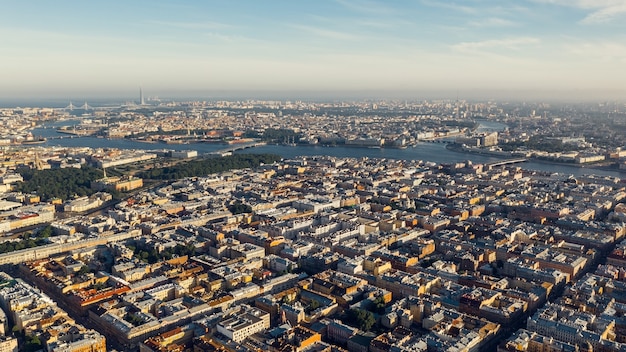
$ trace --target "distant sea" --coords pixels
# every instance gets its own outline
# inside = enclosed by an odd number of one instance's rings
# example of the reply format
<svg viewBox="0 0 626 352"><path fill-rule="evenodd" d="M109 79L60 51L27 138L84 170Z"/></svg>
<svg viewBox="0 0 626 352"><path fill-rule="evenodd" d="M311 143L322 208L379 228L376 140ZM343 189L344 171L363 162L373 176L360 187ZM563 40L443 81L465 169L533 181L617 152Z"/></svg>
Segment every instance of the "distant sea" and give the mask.
<svg viewBox="0 0 626 352"><path fill-rule="evenodd" d="M27 107L36 108L63 108L67 106L71 103L75 106L81 106L86 102L93 107L101 107L120 106L125 102L134 100L138 100L138 97L130 98L85 98L83 97L67 98L32 99L32 98L27 99L21 98L4 98L0 97L0 108L14 108L19 107L23 108Z"/></svg>

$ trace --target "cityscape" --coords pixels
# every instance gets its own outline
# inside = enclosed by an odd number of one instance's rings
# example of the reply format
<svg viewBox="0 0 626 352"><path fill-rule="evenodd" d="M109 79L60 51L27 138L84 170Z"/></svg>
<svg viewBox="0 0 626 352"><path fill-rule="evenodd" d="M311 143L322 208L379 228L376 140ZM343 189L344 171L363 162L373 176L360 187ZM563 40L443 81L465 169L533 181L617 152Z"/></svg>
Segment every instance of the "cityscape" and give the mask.
<svg viewBox="0 0 626 352"><path fill-rule="evenodd" d="M88 2L6 1L0 26L2 75L0 82L0 352L441 352L626 352L626 36L625 0L437 0L199 1L176 2L165 0Z"/></svg>
<svg viewBox="0 0 626 352"><path fill-rule="evenodd" d="M10 350L86 351L127 350L152 351L255 351L259 350L328 351L618 351L626 349L622 309L626 278L626 181L626 134L626 104L545 104L450 101L368 101L325 103L294 101L143 101L142 91L136 100L116 106L97 107L11 108L1 109L3 140L0 262L2 269L0 296L4 326L3 348ZM277 155L285 151L303 156Z"/></svg>

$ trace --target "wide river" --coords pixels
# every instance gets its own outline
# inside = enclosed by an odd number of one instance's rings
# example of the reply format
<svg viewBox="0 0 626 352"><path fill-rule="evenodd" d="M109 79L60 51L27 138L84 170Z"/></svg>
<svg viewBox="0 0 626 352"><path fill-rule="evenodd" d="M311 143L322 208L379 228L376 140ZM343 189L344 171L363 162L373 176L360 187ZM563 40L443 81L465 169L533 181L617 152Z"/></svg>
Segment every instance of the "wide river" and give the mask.
<svg viewBox="0 0 626 352"><path fill-rule="evenodd" d="M342 147L267 145L238 151L237 153L267 153L278 154L285 158L292 158L298 156L306 156L325 155L339 157L358 157L383 158L432 161L438 163L449 163L470 160L475 163L495 162L502 159L491 156L458 152L446 149L446 143L420 143L415 146L402 149L382 148L378 149L370 148ZM74 120L68 120L49 123L39 126L32 131L33 135L47 137L47 141L40 145L49 146L108 148L152 150L160 149L181 150L196 150L200 155L227 148L228 146L221 144L198 143L186 144L145 143L124 139L112 139L89 137L77 137L71 138L67 135L56 132L56 128L62 126L71 126L79 122ZM614 176L626 178L626 173L621 173L617 171L593 169L566 165L527 161L518 165L525 169L532 170L555 172L577 176L590 174ZM506 125L491 121L480 121L479 131L499 131L505 129Z"/></svg>

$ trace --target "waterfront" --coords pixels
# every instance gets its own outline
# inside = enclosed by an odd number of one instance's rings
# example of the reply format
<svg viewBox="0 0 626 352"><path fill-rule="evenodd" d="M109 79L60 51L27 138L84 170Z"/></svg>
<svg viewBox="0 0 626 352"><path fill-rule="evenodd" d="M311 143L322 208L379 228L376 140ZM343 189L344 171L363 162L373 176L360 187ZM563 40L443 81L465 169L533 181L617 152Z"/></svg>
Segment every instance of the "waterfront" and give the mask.
<svg viewBox="0 0 626 352"><path fill-rule="evenodd" d="M363 148L336 146L332 147L313 145L290 146L286 145L268 145L242 150L235 153L270 153L277 154L285 158L293 158L297 156L306 156L325 155L339 157L363 157L429 161L437 163L451 163L469 160L475 163L487 163L502 160L501 158L485 155L459 152L446 149L446 143L429 143L419 142L415 146L404 149L384 148ZM71 126L77 123L76 119L47 123L32 130L33 135L49 138L46 142L39 145L46 146L108 148L148 150L166 149L173 150L196 150L200 154L206 154L225 149L227 145L221 144L193 143L185 144L146 143L125 139L113 139L90 137L71 137L65 134L57 133L56 128L62 126ZM606 176L624 177L626 175L617 171L586 168L557 164L529 161L517 165L525 169L541 171L555 172L577 176L592 174ZM492 121L481 121L479 130L503 130L506 125Z"/></svg>

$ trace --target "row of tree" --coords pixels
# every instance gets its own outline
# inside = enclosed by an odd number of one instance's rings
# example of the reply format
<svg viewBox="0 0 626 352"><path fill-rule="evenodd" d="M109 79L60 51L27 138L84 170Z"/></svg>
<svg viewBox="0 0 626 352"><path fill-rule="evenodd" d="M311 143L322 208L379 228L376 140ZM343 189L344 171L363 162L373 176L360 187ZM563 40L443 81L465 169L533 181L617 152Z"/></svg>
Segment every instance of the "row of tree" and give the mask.
<svg viewBox="0 0 626 352"><path fill-rule="evenodd" d="M16 185L16 191L36 194L46 201L56 198L60 198L64 201L77 196L89 196L96 192L91 187L91 182L103 178L103 170L91 167L84 167L80 169L70 168L39 170L24 167L17 170L24 180ZM162 168L157 168L142 172L137 176L148 179L170 180L198 176L205 176L209 174L235 169L250 168L256 167L263 163L271 163L281 160L280 156L272 154L238 154L220 158L210 158L180 163L174 166Z"/></svg>
<svg viewBox="0 0 626 352"><path fill-rule="evenodd" d="M196 254L196 250L194 244L178 244L173 247L167 248L159 252L153 247L148 247L141 243L133 242L127 245L133 252L136 257L141 260L150 264L153 264L162 260L168 260L175 257L188 256L190 257Z"/></svg>
<svg viewBox="0 0 626 352"><path fill-rule="evenodd" d="M52 233L52 230L50 226L46 226L43 230L36 234L25 233L18 238L13 241L6 241L0 243L0 254L7 253L19 250L41 246L49 243L48 238Z"/></svg>
<svg viewBox="0 0 626 352"><path fill-rule="evenodd" d="M139 173L137 176L146 179L170 180L188 177L200 177L215 173L236 169L251 168L259 166L261 164L266 164L273 163L280 160L280 156L272 154L235 154L235 155L218 158L210 158L194 160L168 167L162 168L157 168Z"/></svg>
<svg viewBox="0 0 626 352"><path fill-rule="evenodd" d="M90 188L92 181L103 178L103 171L99 169L91 167L84 167L80 169L70 168L39 170L23 167L16 171L23 177L24 182L16 184L16 190L25 193L33 193L39 195L44 200L49 200L55 198L66 200L76 196L82 196L94 194L96 192Z"/></svg>

